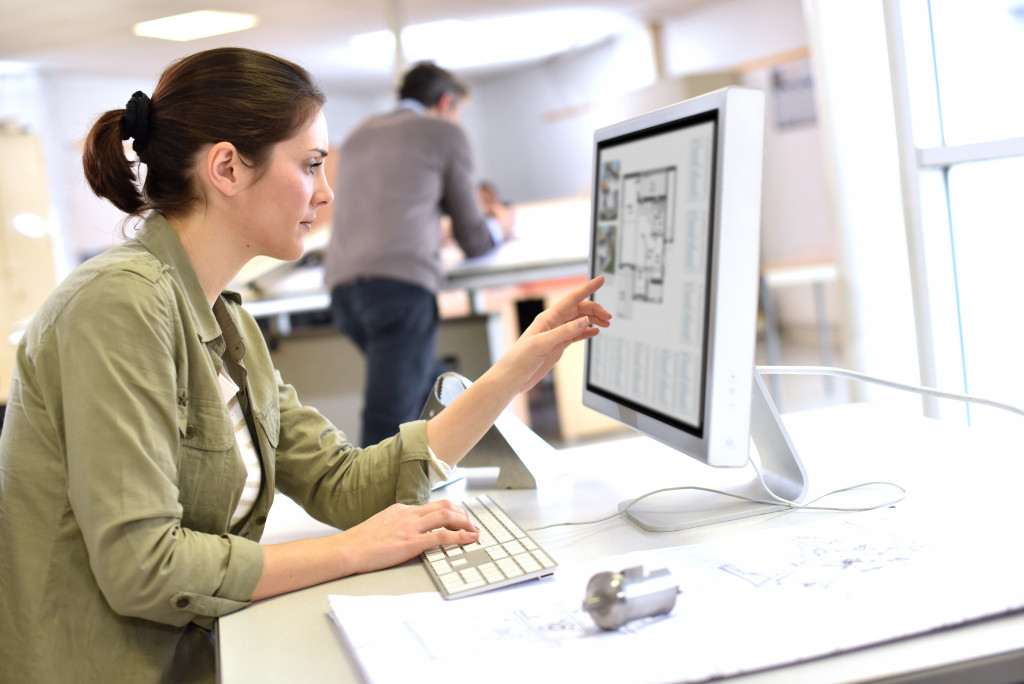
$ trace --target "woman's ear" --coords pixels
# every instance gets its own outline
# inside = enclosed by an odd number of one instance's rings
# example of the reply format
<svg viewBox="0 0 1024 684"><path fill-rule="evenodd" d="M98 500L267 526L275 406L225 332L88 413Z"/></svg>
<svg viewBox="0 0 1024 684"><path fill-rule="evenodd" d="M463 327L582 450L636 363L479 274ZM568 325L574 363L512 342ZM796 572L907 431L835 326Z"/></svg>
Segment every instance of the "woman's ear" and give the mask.
<svg viewBox="0 0 1024 684"><path fill-rule="evenodd" d="M204 161L201 171L203 176L215 190L226 196L231 197L238 193L241 188L244 175L244 166L234 145L227 142L220 142L211 146L204 157Z"/></svg>

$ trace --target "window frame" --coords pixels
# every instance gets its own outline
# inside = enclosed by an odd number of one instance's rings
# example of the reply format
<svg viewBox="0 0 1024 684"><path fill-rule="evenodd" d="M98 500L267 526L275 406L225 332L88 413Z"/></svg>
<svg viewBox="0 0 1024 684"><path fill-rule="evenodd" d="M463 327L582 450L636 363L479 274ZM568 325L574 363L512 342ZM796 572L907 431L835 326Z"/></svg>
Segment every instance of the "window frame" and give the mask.
<svg viewBox="0 0 1024 684"><path fill-rule="evenodd" d="M942 143L941 101L938 90L938 69L934 56L934 30L930 14L930 0L883 0L884 13L904 206L906 233L920 376L923 384L968 393L970 385L965 359L964 329L960 314L949 183L949 171L960 164L1024 157L1024 137L949 146ZM925 397L924 414L938 419L960 414L970 423L970 407L942 405L936 399ZM927 22L929 45L919 42L920 37L908 34L905 27L908 22L918 27ZM916 139L940 139L938 144L917 146ZM922 193L929 193L930 202L923 201ZM930 74L921 72L922 65L932 70ZM917 92L911 92L912 76Z"/></svg>

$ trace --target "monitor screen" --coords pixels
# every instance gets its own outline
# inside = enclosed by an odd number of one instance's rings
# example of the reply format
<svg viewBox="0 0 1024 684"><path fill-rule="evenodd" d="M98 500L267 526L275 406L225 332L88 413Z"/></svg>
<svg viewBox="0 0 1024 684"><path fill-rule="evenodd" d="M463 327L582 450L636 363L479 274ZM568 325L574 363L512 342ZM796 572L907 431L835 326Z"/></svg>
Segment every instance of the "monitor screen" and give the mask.
<svg viewBox="0 0 1024 684"><path fill-rule="evenodd" d="M596 260L593 274L607 277L600 299L613 313L617 326L591 343L586 375L591 391L667 425L699 437L704 433L704 408L702 398L706 384L708 298L711 292L709 247L713 228L717 111L711 110L598 142L597 149L597 202L593 235Z"/></svg>
<svg viewBox="0 0 1024 684"><path fill-rule="evenodd" d="M753 89L731 86L595 131L590 275L604 275L606 283L593 297L612 313L614 325L586 343L583 404L708 465L741 467L748 464L753 423L781 422L755 371L761 187L765 113L765 94Z"/></svg>

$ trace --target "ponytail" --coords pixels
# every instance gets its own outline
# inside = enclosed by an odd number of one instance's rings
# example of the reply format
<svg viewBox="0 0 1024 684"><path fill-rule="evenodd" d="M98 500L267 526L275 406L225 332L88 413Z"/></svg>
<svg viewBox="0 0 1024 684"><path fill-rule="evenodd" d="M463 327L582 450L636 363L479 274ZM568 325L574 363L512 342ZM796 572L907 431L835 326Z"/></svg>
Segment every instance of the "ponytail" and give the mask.
<svg viewBox="0 0 1024 684"><path fill-rule="evenodd" d="M101 115L90 131L86 139L83 154L83 165L86 179L95 194L108 200L119 209L130 215L135 215L142 209L144 202L139 186L140 182L136 172L139 162L131 161L126 156L121 134L124 117L124 110L111 110Z"/></svg>

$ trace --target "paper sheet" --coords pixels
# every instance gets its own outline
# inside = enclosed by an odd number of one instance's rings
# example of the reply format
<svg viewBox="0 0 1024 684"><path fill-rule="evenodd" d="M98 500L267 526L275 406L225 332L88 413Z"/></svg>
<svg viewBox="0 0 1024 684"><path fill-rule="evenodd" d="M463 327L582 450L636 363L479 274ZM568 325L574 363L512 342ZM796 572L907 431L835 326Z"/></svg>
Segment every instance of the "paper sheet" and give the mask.
<svg viewBox="0 0 1024 684"><path fill-rule="evenodd" d="M558 568L555 577L448 602L435 593L400 596L330 596L332 615L349 641L370 682L449 680L468 667L488 667L487 678L500 682L570 678L574 681L623 682L699 681L791 663L957 624L971 619L1024 608L1024 549L1020 539L994 549L976 534L963 534L961 540L945 529L940 541L933 532L899 533L886 511L790 528L760 529L722 542L621 555L585 565ZM586 582L596 571L618 571L640 563L649 571L667 567L682 590L671 615L635 621L616 632L602 632L582 608Z"/></svg>

